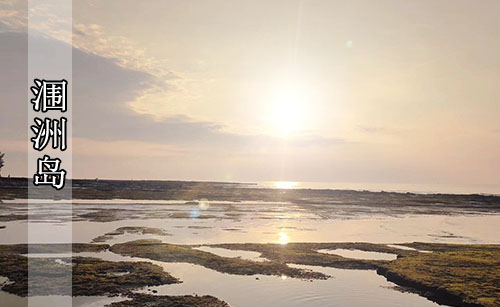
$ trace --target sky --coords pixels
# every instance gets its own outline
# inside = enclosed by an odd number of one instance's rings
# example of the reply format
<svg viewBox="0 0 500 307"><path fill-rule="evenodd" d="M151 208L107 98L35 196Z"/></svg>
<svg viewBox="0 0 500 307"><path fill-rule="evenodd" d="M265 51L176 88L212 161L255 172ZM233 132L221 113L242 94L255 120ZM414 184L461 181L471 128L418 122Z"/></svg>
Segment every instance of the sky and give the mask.
<svg viewBox="0 0 500 307"><path fill-rule="evenodd" d="M45 34L37 37L41 45L73 44L73 178L161 179L245 181L298 181L421 184L500 185L500 2L496 0L470 1L457 0L421 1L379 0L336 1L332 0L241 1L195 0L176 1L82 0L73 2L72 41L62 40L58 19L51 15L51 7L32 7L48 14L46 19L29 25ZM7 163L1 174L26 176L26 152L29 144L26 106L19 101L29 87L26 78L27 40L26 1L2 0L0 4L1 80L0 151L6 152Z"/></svg>

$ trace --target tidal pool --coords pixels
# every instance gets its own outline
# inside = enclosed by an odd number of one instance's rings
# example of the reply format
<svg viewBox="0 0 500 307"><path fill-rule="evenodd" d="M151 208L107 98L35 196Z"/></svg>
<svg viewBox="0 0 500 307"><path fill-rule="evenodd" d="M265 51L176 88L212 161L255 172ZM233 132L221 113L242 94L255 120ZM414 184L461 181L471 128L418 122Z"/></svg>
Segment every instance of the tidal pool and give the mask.
<svg viewBox="0 0 500 307"><path fill-rule="evenodd" d="M436 304L415 294L404 293L394 290L394 284L386 281L384 277L378 275L373 271L350 270L305 266L294 266L319 271L332 276L330 279L313 281L257 275L253 276L242 276L223 274L196 265L177 263L175 264L165 264L164 268L185 282L179 284L147 288L140 292L151 293L155 289L158 295L210 294L224 300L233 306L274 306L278 307L305 306L401 306L404 301L404 306L439 306Z"/></svg>
<svg viewBox="0 0 500 307"><path fill-rule="evenodd" d="M206 246L199 246L201 247L197 247L193 248L195 249L211 253L222 257L235 258L239 258L254 261L261 262L266 260L265 258L261 258L261 254L257 252L237 250L232 250L223 248L219 248Z"/></svg>
<svg viewBox="0 0 500 307"><path fill-rule="evenodd" d="M386 246L398 249L414 251L417 251L423 253L433 253L430 251L422 250L418 250L414 248L409 247L401 245L393 244L389 244Z"/></svg>

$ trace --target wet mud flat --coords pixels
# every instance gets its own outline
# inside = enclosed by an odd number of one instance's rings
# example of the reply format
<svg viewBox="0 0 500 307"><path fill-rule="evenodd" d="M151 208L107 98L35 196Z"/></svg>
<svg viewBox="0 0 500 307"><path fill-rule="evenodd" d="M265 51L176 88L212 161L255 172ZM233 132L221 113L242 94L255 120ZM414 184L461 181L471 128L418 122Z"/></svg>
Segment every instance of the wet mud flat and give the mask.
<svg viewBox="0 0 500 307"><path fill-rule="evenodd" d="M72 199L95 200L126 199L131 200L156 200L185 201L184 205L192 205L203 199L213 202L250 202L255 201L278 202L285 206L290 204L315 211L320 216L329 217L331 213L330 208L348 209L354 214L364 213L371 214L378 212L382 214L451 214L455 212L500 213L500 196L487 195L425 194L339 190L295 189L287 190L260 188L250 184L206 182L162 181L75 180L66 183L72 186ZM28 199L28 178L0 178L0 200ZM111 211L105 212L98 212L96 217L92 214L79 216L83 219L99 219L103 221L112 221L120 218L119 213ZM26 219L26 212L12 210L11 214L0 215L0 222ZM29 195L31 199L44 198L48 195L45 191L46 187L30 188ZM173 218L190 218L182 213L173 216ZM227 212L233 213L229 204L225 204Z"/></svg>
<svg viewBox="0 0 500 307"><path fill-rule="evenodd" d="M219 244L207 246L232 250L258 252L265 261L257 262L245 259L225 257L195 249L197 246L169 244L153 240L139 240L113 245L81 244L75 247L75 252L103 250L121 255L164 262L186 262L202 266L223 273L235 275L257 275L261 274L313 280L331 278L323 273L293 267L288 264L363 270L374 270L407 291L411 291L438 303L453 306L499 306L500 299L500 245L491 245L419 243L398 244L404 248L398 248L394 245L365 243L290 243L285 245L277 244ZM224 302L212 296L171 296L142 294L132 291L149 286L183 282L152 263L140 261L126 261L116 262L77 256L56 261L52 258L30 258L37 269L34 280L37 284L30 285L31 294L27 292L28 287L27 272L28 258L22 255L26 250L26 245L1 246L0 276L7 277L9 281L2 287L3 291L22 296L33 294L65 294L64 286L45 289L43 279L50 277L50 284L72 269L73 296L84 295L122 295L128 299L110 306L143 306L148 304L166 306L191 306L195 301L197 306L229 306ZM345 249L396 254L398 259L391 261L347 258L337 255L317 252L321 249ZM47 245L38 247L32 251L48 253L61 251L61 246Z"/></svg>

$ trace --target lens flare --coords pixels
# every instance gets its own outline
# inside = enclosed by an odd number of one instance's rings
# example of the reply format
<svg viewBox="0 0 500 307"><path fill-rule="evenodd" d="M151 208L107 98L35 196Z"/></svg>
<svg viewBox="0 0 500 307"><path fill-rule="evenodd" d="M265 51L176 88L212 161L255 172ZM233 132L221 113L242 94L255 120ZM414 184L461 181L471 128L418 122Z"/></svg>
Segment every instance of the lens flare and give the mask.
<svg viewBox="0 0 500 307"><path fill-rule="evenodd" d="M193 210L191 210L189 214L190 218L198 218L200 217L200 213L199 210L195 209Z"/></svg>
<svg viewBox="0 0 500 307"><path fill-rule="evenodd" d="M199 209L201 210L205 210L209 209L210 205L208 200L206 199L201 199L198 204Z"/></svg>

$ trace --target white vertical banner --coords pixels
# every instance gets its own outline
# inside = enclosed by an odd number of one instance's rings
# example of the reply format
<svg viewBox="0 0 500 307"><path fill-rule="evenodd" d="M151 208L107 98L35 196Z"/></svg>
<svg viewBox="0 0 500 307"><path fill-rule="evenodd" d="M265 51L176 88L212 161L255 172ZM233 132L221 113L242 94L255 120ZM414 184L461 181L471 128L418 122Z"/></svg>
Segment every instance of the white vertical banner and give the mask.
<svg viewBox="0 0 500 307"><path fill-rule="evenodd" d="M29 96L26 102L28 113L28 136L29 140L28 157L28 246L30 254L40 253L39 246L44 245L57 246L57 253L67 261L71 261L72 244L72 185L70 181L72 174L72 0L28 0L28 90ZM72 306L72 274L70 262L53 267L56 272L47 272L47 265L34 255L29 257L28 266L28 306L37 306L35 296L55 295L51 306Z"/></svg>

